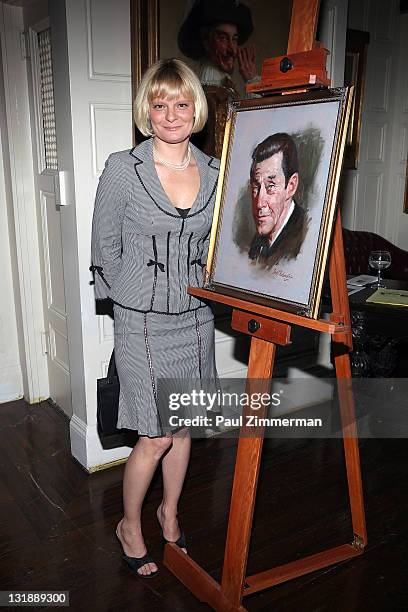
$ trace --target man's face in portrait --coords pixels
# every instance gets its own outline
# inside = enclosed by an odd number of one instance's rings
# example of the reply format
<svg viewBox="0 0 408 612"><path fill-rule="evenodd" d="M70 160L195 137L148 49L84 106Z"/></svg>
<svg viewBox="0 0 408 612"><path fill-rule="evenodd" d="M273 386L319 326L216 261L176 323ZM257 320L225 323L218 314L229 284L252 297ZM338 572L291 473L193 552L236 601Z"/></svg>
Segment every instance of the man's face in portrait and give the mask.
<svg viewBox="0 0 408 612"><path fill-rule="evenodd" d="M290 207L291 201L297 189L299 180L298 173L294 173L289 179L286 186L286 182L282 167L282 162L283 156L282 152L279 152L261 162L255 164L252 173L250 182L252 199L252 212L256 227L256 231L259 235L268 236L271 241L284 222Z"/></svg>
<svg viewBox="0 0 408 612"><path fill-rule="evenodd" d="M213 26L204 37L203 43L207 53L208 60L214 65L218 67L224 72L232 75L234 68L234 62L237 56L238 50L238 34L237 27L231 23L220 23Z"/></svg>

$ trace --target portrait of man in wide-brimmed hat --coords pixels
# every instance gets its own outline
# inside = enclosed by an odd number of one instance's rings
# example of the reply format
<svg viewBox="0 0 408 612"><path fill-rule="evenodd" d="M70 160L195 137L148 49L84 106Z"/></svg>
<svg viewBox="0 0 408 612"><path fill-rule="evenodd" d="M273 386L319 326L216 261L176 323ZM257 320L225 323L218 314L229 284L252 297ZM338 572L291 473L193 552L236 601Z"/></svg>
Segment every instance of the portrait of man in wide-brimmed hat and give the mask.
<svg viewBox="0 0 408 612"><path fill-rule="evenodd" d="M253 24L250 8L237 0L196 0L181 27L178 36L178 45L183 54L199 63L198 73L205 90L209 107L209 119L205 135L200 144L206 153L220 157L228 105L229 101L240 97L232 76L236 62L244 84L251 82L256 79L255 46L243 47L253 32Z"/></svg>

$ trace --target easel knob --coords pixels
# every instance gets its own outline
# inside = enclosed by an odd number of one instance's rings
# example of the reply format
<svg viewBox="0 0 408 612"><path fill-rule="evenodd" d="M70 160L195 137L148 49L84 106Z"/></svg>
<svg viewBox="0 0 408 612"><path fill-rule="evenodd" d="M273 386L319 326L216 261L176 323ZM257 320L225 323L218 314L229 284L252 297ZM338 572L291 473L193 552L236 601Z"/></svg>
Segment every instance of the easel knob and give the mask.
<svg viewBox="0 0 408 612"><path fill-rule="evenodd" d="M250 319L248 323L248 330L250 333L254 333L258 330L259 330L261 326L259 322L254 319Z"/></svg>
<svg viewBox="0 0 408 612"><path fill-rule="evenodd" d="M285 56L280 62L280 70L281 72L286 73L287 72L293 68L293 63L291 59L289 57Z"/></svg>

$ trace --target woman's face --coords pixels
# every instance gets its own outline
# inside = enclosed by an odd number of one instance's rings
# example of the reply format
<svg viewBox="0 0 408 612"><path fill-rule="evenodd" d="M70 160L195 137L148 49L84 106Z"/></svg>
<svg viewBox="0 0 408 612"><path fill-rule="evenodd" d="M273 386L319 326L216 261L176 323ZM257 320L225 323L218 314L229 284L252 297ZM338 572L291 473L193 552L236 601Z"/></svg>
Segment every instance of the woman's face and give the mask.
<svg viewBox="0 0 408 612"><path fill-rule="evenodd" d="M156 137L165 142L170 144L174 144L182 142L189 138L193 130L195 108L193 100L183 96L170 99L169 97L155 98L149 103L149 113L152 129Z"/></svg>

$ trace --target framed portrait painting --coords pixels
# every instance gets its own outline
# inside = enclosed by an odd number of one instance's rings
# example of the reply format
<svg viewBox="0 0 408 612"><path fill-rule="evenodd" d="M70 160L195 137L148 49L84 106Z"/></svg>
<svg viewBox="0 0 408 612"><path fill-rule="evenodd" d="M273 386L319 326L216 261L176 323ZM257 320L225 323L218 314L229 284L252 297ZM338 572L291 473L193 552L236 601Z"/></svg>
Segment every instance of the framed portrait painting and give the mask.
<svg viewBox="0 0 408 612"><path fill-rule="evenodd" d="M232 104L226 128L214 220L211 233L206 279L206 287L214 291L314 318L318 316L320 298L331 238L339 179L353 91L344 88L241 101Z"/></svg>
<svg viewBox="0 0 408 612"><path fill-rule="evenodd" d="M131 20L132 93L134 100L143 72L158 59L178 57L187 63L199 75L200 65L204 57L193 59L189 56L183 54L178 44L178 36L182 26L197 0L130 0ZM254 45L256 56L256 74L260 76L263 59L284 53L286 49L291 16L291 2L271 3L254 0L245 0L244 4L249 8L253 25L253 31L245 43L245 47ZM239 69L239 63L236 57L231 77L239 97L245 97L245 83ZM135 142L139 140L141 134L135 134ZM216 6L218 2L208 2L209 5ZM222 142L222 133L216 138ZM231 4L239 4L231 0Z"/></svg>
<svg viewBox="0 0 408 612"><path fill-rule="evenodd" d="M368 46L370 37L368 32L349 29L347 31L344 82L346 86L354 85L355 91L350 114L350 118L346 140L344 163L345 167L351 169L357 169L359 160L360 137L365 80Z"/></svg>

